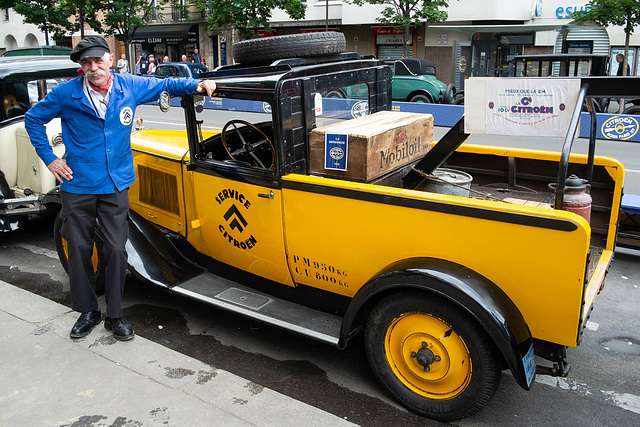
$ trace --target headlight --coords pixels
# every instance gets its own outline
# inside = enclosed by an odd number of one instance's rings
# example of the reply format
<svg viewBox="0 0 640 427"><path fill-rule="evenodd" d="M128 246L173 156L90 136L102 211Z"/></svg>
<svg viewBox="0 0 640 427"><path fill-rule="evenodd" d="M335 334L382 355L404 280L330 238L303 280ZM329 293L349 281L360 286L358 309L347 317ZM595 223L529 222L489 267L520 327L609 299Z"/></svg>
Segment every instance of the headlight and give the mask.
<svg viewBox="0 0 640 427"><path fill-rule="evenodd" d="M63 145L64 144L61 133L60 133L51 138L51 143L54 147L55 146Z"/></svg>

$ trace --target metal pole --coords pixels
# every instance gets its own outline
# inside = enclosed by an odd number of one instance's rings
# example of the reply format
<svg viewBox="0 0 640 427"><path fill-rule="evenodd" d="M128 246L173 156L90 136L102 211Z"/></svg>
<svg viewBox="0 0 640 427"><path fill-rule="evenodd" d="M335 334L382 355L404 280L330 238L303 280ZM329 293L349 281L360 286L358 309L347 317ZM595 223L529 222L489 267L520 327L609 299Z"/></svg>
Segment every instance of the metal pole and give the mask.
<svg viewBox="0 0 640 427"><path fill-rule="evenodd" d="M325 10L326 12L325 27L325 31L328 32L329 24L329 0L326 0L325 4L326 4Z"/></svg>

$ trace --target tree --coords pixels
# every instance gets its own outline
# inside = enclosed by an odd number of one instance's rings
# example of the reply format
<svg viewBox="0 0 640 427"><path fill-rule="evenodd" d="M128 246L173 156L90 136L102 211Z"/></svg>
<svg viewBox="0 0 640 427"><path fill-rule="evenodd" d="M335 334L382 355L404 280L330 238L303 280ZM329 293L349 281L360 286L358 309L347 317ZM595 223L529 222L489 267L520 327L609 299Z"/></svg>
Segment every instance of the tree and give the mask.
<svg viewBox="0 0 640 427"><path fill-rule="evenodd" d="M257 30L262 27L266 30L270 30L269 21L272 15L272 11L277 8L283 9L291 19L298 20L305 17L306 6L299 0L195 0L197 7L208 15L206 19L209 24L210 29L231 25L241 33L246 38L257 35Z"/></svg>
<svg viewBox="0 0 640 427"><path fill-rule="evenodd" d="M67 12L59 0L0 0L0 8L7 9L12 9L23 17L23 22L36 25L45 35L45 44L49 46L49 40L50 34L55 39L60 39L64 34L68 25L69 25Z"/></svg>
<svg viewBox="0 0 640 427"><path fill-rule="evenodd" d="M404 57L412 57L410 31L411 26L420 26L423 22L430 23L443 22L447 20L448 16L448 12L439 8L448 8L448 0L345 0L348 2L360 6L366 3L374 5L387 5L382 12L382 16L375 20L379 23L401 29L403 30Z"/></svg>
<svg viewBox="0 0 640 427"><path fill-rule="evenodd" d="M630 40L630 36L633 32L636 26L640 25L640 0L590 0L585 9L590 8L589 10L574 12L572 16L576 23L584 25L589 22L593 22L600 26L605 27L611 25L623 27L625 32L625 51L623 63L621 65L623 68L623 75L627 76L628 55ZM622 113L624 106L624 100L621 99L619 113Z"/></svg>

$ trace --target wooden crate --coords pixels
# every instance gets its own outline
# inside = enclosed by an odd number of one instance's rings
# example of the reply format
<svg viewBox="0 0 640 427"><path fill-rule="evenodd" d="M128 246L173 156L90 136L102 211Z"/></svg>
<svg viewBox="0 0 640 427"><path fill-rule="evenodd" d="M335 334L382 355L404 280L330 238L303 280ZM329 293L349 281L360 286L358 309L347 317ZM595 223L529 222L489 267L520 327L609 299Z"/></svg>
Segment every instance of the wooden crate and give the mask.
<svg viewBox="0 0 640 427"><path fill-rule="evenodd" d="M368 182L421 158L433 147L433 116L429 114L408 113L388 111L383 111L363 117L336 123L314 129L310 134L310 173L315 175L364 182ZM331 137L335 135L347 135L346 154L346 170L326 169L325 137L328 133Z"/></svg>

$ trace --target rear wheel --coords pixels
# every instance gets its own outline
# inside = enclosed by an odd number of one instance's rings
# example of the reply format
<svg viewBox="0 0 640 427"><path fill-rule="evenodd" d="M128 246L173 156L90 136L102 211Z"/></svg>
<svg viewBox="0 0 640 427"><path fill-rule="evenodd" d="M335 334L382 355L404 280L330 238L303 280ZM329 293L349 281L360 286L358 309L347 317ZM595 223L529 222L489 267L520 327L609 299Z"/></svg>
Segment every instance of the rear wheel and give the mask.
<svg viewBox="0 0 640 427"><path fill-rule="evenodd" d="M640 115L640 105L634 105L634 106L626 108L623 113L623 114L636 115Z"/></svg>
<svg viewBox="0 0 640 427"><path fill-rule="evenodd" d="M427 95L425 94L417 94L412 96L409 100L409 102L426 103L433 103L433 99Z"/></svg>
<svg viewBox="0 0 640 427"><path fill-rule="evenodd" d="M495 393L500 379L500 357L482 329L462 310L448 301L422 293L413 292L390 296L377 304L369 316L365 330L365 343L367 355L372 369L378 378L386 387L405 407L422 415L439 420L448 421L469 417L482 409Z"/></svg>
<svg viewBox="0 0 640 427"><path fill-rule="evenodd" d="M96 292L100 293L104 291L106 277L104 260L100 243L94 240L93 252L91 257L94 270L95 278ZM65 271L68 273L68 243L61 233L63 222L59 215L57 215L54 224L54 239L58 255L61 263Z"/></svg>

